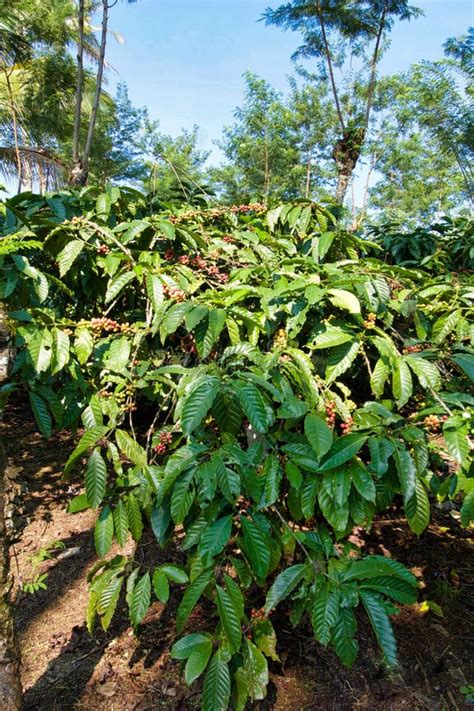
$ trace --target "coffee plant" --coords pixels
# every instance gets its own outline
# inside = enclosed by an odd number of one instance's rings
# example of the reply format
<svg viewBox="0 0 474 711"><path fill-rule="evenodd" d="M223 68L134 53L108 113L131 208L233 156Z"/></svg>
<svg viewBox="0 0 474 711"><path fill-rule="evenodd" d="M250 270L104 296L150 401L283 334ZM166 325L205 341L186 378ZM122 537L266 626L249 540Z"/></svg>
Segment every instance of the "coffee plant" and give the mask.
<svg viewBox="0 0 474 711"><path fill-rule="evenodd" d="M247 702L264 698L268 681L268 659L278 659L272 614L284 600L293 626L308 619L320 644L331 645L343 663L350 666L357 657L356 609L366 613L388 666L396 665L396 644L390 620L399 605L416 601L417 579L398 561L379 555L364 556L347 538L355 526L369 528L375 514L400 501L411 529L419 536L430 523L430 502L459 499L464 527L474 518L474 472L470 459L474 368L473 286L465 267L449 272L453 254L441 254L442 242L426 264L399 265L393 250L388 259L378 237L371 242L340 228L329 209L303 201L268 208L261 204L227 207L170 207L155 213L147 195L116 186L99 195L90 188L77 195L65 193L45 198L25 193L2 204L1 294L16 341L16 356L10 381L1 391L3 400L20 387L27 391L38 427L45 437L62 428L76 429L79 439L65 466L64 475L84 466L84 492L70 501L69 510L96 509L95 544L100 561L90 572L89 630L98 621L106 630L124 594L134 628L141 624L153 599L168 603L171 585L183 590L176 616L177 638L170 655L183 663L186 684L203 676L203 710L245 709ZM150 529L168 561L150 569L125 552ZM211 612L204 620L194 613L199 600ZM462 223L457 240L461 246L469 224Z"/></svg>

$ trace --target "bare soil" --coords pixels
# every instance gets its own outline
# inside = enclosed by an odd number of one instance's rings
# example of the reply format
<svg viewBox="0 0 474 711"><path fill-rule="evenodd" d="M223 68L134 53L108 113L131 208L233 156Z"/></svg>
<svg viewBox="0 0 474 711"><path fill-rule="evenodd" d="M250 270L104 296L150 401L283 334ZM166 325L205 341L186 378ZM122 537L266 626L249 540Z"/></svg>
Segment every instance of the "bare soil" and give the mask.
<svg viewBox="0 0 474 711"><path fill-rule="evenodd" d="M27 408L20 401L8 407L0 429L12 464L10 471L12 488L11 519L16 538L11 550L17 589L32 576L31 556L54 541L62 541L67 548L54 551L52 559L41 564L40 572L48 572L47 589L33 594L19 593L16 611L23 658L24 711L94 711L138 711L165 710L188 711L199 708L200 685L186 688L178 663L170 659L169 650L176 636L174 622L180 592L174 591L168 607L154 602L137 636L130 629L123 605L107 634L99 630L91 638L85 627L85 612L88 596L87 573L96 560L92 536L95 515L92 511L71 515L65 511L70 496L81 491L81 479L62 480L62 468L73 445L73 437L62 432L46 442L37 432ZM410 532L399 511L393 510L376 521L370 533L354 532L364 551L390 555L408 565L421 581L420 604L402 609L393 620L399 647L400 669L389 675L385 671L371 629L361 615L358 634L360 655L352 670L343 668L332 651L324 649L314 639L308 626L292 630L285 608L275 615L274 623L279 631L279 662L270 662L271 680L267 699L254 706L262 711L359 710L398 711L407 710L447 711L468 708L459 687L474 682L474 531L463 531L450 512L436 511L429 529L418 538ZM159 550L152 539L145 539L139 555L159 561L170 554ZM206 624L205 604L193 617L191 626ZM426 599L439 604L443 617L425 608Z"/></svg>

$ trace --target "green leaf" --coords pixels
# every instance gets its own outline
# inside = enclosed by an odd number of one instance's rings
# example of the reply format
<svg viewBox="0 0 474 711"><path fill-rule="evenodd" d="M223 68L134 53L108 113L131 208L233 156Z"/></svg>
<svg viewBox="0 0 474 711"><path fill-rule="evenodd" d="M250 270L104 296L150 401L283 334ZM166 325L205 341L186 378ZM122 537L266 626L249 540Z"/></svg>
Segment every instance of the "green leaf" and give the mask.
<svg viewBox="0 0 474 711"><path fill-rule="evenodd" d="M153 589L158 600L164 604L168 603L170 591L168 578L164 572L158 568L154 571L152 579Z"/></svg>
<svg viewBox="0 0 474 711"><path fill-rule="evenodd" d="M168 335L175 333L178 328L182 323L186 315L192 308L192 304L189 302L181 302L172 305L166 312L160 327L160 338L163 344Z"/></svg>
<svg viewBox="0 0 474 711"><path fill-rule="evenodd" d="M96 522L94 533L95 546L98 557L104 557L108 552L112 544L114 530L113 515L109 506L105 506L101 512Z"/></svg>
<svg viewBox="0 0 474 711"><path fill-rule="evenodd" d="M115 339L110 344L108 350L105 355L104 362L105 367L110 370L116 372L123 372L129 362L131 349L131 343L126 337L123 336Z"/></svg>
<svg viewBox="0 0 474 711"><path fill-rule="evenodd" d="M421 357L405 355L405 360L417 377L422 387L426 389L433 389L438 390L441 383L440 373L436 365Z"/></svg>
<svg viewBox="0 0 474 711"><path fill-rule="evenodd" d="M131 462L140 467L145 467L147 463L147 458L145 450L125 431L118 429L115 434L117 445L120 450Z"/></svg>
<svg viewBox="0 0 474 711"><path fill-rule="evenodd" d="M35 393L30 391L29 394L30 403L39 429L42 435L47 438L51 437L52 427L52 420L44 400L40 396Z"/></svg>
<svg viewBox="0 0 474 711"><path fill-rule="evenodd" d="M211 376L205 376L198 386L188 395L183 406L181 417L181 425L184 434L189 435L199 426L209 411L220 388L220 382L218 378Z"/></svg>
<svg viewBox="0 0 474 711"><path fill-rule="evenodd" d="M123 578L114 576L108 583L103 591L99 594L97 602L97 611L100 615L102 628L107 631L116 609L120 594L123 582Z"/></svg>
<svg viewBox="0 0 474 711"><path fill-rule="evenodd" d="M467 494L463 502L461 509L461 522L462 526L467 527L474 521L474 486L471 491Z"/></svg>
<svg viewBox="0 0 474 711"><path fill-rule="evenodd" d="M164 300L163 286L162 282L157 275L149 273L146 277L146 283L147 295L151 302L155 312L158 311Z"/></svg>
<svg viewBox="0 0 474 711"><path fill-rule="evenodd" d="M422 482L417 478L415 494L405 503L405 510L407 517L408 523L411 529L415 534L419 535L428 527L430 520L430 506L428 496L425 488Z"/></svg>
<svg viewBox="0 0 474 711"><path fill-rule="evenodd" d="M331 632L332 643L338 656L347 667L351 667L356 659L358 651L358 644L354 637L356 630L356 619L353 610L349 608L340 608L335 622Z"/></svg>
<svg viewBox="0 0 474 711"><path fill-rule="evenodd" d="M260 700L265 698L269 680L267 660L259 649L248 638L245 642L243 658L244 660L243 666L246 677L248 694L252 700Z"/></svg>
<svg viewBox="0 0 474 711"><path fill-rule="evenodd" d="M67 364L69 360L70 342L68 335L62 330L55 328L53 331L53 342L54 366L52 370L53 375L63 369Z"/></svg>
<svg viewBox="0 0 474 711"><path fill-rule="evenodd" d="M120 274L116 277L110 280L106 291L105 298L105 304L109 303L119 296L121 292L136 276L134 271L129 271Z"/></svg>
<svg viewBox="0 0 474 711"><path fill-rule="evenodd" d="M130 600L130 618L134 628L142 622L150 606L151 600L151 582L149 572L147 572L135 583Z"/></svg>
<svg viewBox="0 0 474 711"><path fill-rule="evenodd" d="M90 506L95 509L99 507L104 497L107 483L107 468L106 463L102 457L99 448L93 450L89 458L85 476L86 493Z"/></svg>
<svg viewBox="0 0 474 711"><path fill-rule="evenodd" d="M79 442L68 459L64 468L64 474L68 474L75 463L88 449L94 447L100 439L102 439L108 430L106 426L96 426L86 431L79 441Z"/></svg>
<svg viewBox="0 0 474 711"><path fill-rule="evenodd" d="M135 541L139 541L141 538L143 530L143 524L140 506L132 491L130 493L126 502L129 526L132 536Z"/></svg>
<svg viewBox="0 0 474 711"><path fill-rule="evenodd" d="M73 514L85 510L89 508L89 503L85 493L72 498L67 507L67 512Z"/></svg>
<svg viewBox="0 0 474 711"><path fill-rule="evenodd" d="M279 574L272 585L267 595L265 606L265 611L267 615L283 600L290 595L295 588L304 577L307 567L303 564L297 564L285 569Z"/></svg>
<svg viewBox="0 0 474 711"><path fill-rule="evenodd" d="M264 579L268 572L270 561L270 556L269 541L255 522L247 518L241 517L241 523L244 540L245 549L249 563L257 578Z"/></svg>
<svg viewBox="0 0 474 711"><path fill-rule="evenodd" d="M332 433L326 422L320 417L314 414L308 414L305 419L304 426L305 435L318 458L320 458L326 454L331 448L333 437Z"/></svg>
<svg viewBox="0 0 474 711"><path fill-rule="evenodd" d="M53 352L52 349L52 336L50 332L45 329L35 331L27 347L31 362L37 373L45 372L49 368L51 361Z"/></svg>
<svg viewBox="0 0 474 711"><path fill-rule="evenodd" d="M319 349L331 348L353 340L353 334L350 332L338 327L326 325L323 331L317 333L314 343L312 344L312 348Z"/></svg>
<svg viewBox="0 0 474 711"><path fill-rule="evenodd" d="M231 536L233 516L229 515L216 520L206 528L202 534L199 544L199 554L205 566L210 564L213 557L221 553L227 544Z"/></svg>
<svg viewBox="0 0 474 711"><path fill-rule="evenodd" d="M301 493L300 497L301 501L301 510L306 520L314 516L315 503L320 489L321 481L320 477L316 477L312 476L305 479L301 488Z"/></svg>
<svg viewBox="0 0 474 711"><path fill-rule="evenodd" d="M406 448L399 444L395 448L393 455L395 462L400 482L405 504L415 495L417 474L415 464L410 454Z"/></svg>
<svg viewBox="0 0 474 711"><path fill-rule="evenodd" d="M113 512L115 536L118 543L121 547L125 546L128 538L129 530L129 526L127 509L120 498Z"/></svg>
<svg viewBox="0 0 474 711"><path fill-rule="evenodd" d="M346 290L332 288L327 291L330 296L330 300L334 306L346 310L350 313L355 314L361 313L361 308L359 300L353 293Z"/></svg>
<svg viewBox="0 0 474 711"><path fill-rule="evenodd" d="M207 640L200 645L194 648L187 661L185 668L185 681L187 685L190 685L203 673L207 666L213 650L212 641Z"/></svg>
<svg viewBox="0 0 474 711"><path fill-rule="evenodd" d="M443 424L443 435L449 455L462 465L467 460L469 453L469 426L467 422L463 422L460 417L450 418Z"/></svg>
<svg viewBox="0 0 474 711"><path fill-rule="evenodd" d="M462 310L457 309L448 314L437 319L433 326L432 335L432 339L433 343L438 344L442 343L446 338L455 328L457 323L462 316Z"/></svg>
<svg viewBox="0 0 474 711"><path fill-rule="evenodd" d="M355 461L350 467L350 473L352 481L358 493L365 499L371 502L375 502L376 492L375 484L370 474L365 467L360 461Z"/></svg>
<svg viewBox="0 0 474 711"><path fill-rule="evenodd" d="M183 637L173 644L170 654L173 659L184 660L188 659L194 650L204 644L210 641L209 637L205 634L199 633L193 633Z"/></svg>
<svg viewBox="0 0 474 711"><path fill-rule="evenodd" d="M403 604L413 604L417 598L417 589L412 585L399 578L392 576L378 576L367 580L358 585L358 589L368 588L379 592L397 602Z"/></svg>
<svg viewBox="0 0 474 711"><path fill-rule="evenodd" d="M211 580L213 573L212 569L202 572L191 584L187 589L182 599L176 614L176 627L179 634L181 632L189 616L197 603L199 599Z"/></svg>
<svg viewBox="0 0 474 711"><path fill-rule="evenodd" d="M282 472L279 458L275 455L269 455L265 460L263 467L261 476L264 478L264 491L263 498L259 505L259 509L265 508L271 505L277 501L280 495L280 484L282 477Z"/></svg>
<svg viewBox="0 0 474 711"><path fill-rule="evenodd" d="M170 581L180 584L184 584L190 581L185 571L181 568L175 565L169 564L162 564L159 569L164 572Z"/></svg>
<svg viewBox="0 0 474 711"><path fill-rule="evenodd" d="M80 240L72 240L65 245L65 246L57 256L57 264L58 262L60 276L63 277L69 270L83 249L85 245L84 241Z"/></svg>
<svg viewBox="0 0 474 711"><path fill-rule="evenodd" d="M316 592L312 613L312 623L315 635L319 642L325 646L329 643L331 636L331 630L336 623L339 611L339 599L337 594L331 590L329 581L324 581L318 588Z"/></svg>
<svg viewBox="0 0 474 711"><path fill-rule="evenodd" d="M370 381L372 392L380 399L383 395L385 384L388 378L390 373L390 369L388 365L383 358L379 358L376 363L371 376Z"/></svg>
<svg viewBox="0 0 474 711"><path fill-rule="evenodd" d="M252 427L257 432L262 433L266 432L271 423L273 418L269 416L264 398L257 387L253 383L248 382L244 383L239 383L236 387L236 393L239 399L241 407Z"/></svg>
<svg viewBox="0 0 474 711"><path fill-rule="evenodd" d="M222 651L216 651L209 664L204 682L202 702L202 711L227 711L230 697L230 691L231 687L230 680L230 673L227 663L224 661Z"/></svg>
<svg viewBox="0 0 474 711"><path fill-rule="evenodd" d="M390 558L379 555L371 555L359 560L352 561L344 574L344 580L360 579L364 580L381 576L393 576L402 580L415 587L417 586L417 581L414 575L402 564Z"/></svg>
<svg viewBox="0 0 474 711"><path fill-rule="evenodd" d="M340 466L351 459L362 447L367 440L367 436L356 434L350 434L337 438L334 442L331 448L319 465L319 471L325 471Z"/></svg>
<svg viewBox="0 0 474 711"><path fill-rule="evenodd" d="M84 410L81 416L83 422L86 429L90 429L96 426L103 426L103 419L101 405L99 397L96 395L92 395L90 399L89 404Z"/></svg>
<svg viewBox="0 0 474 711"><path fill-rule="evenodd" d="M393 394L397 402L398 407L402 407L407 403L411 396L413 391L412 379L410 371L405 361L399 358L394 360L392 368L392 386Z"/></svg>
<svg viewBox="0 0 474 711"><path fill-rule="evenodd" d="M390 620L377 594L365 589L360 589L359 594L364 606L379 644L381 648L386 662L389 667L394 667L397 662L397 647Z"/></svg>
<svg viewBox="0 0 474 711"><path fill-rule="evenodd" d="M332 350L327 360L326 377L326 384L328 385L335 381L339 376L348 370L357 356L359 351L360 345L359 341L354 340L337 347Z"/></svg>
<svg viewBox="0 0 474 711"><path fill-rule="evenodd" d="M81 365L87 362L88 359L92 352L94 344L93 338L91 332L85 328L80 328L76 330L76 337L74 343L74 349Z"/></svg>
<svg viewBox="0 0 474 711"><path fill-rule="evenodd" d="M456 353L450 357L464 372L470 380L474 382L474 356L467 354Z"/></svg>
<svg viewBox="0 0 474 711"><path fill-rule="evenodd" d="M188 514L194 499L194 491L191 487L192 482L193 472L191 471L179 476L174 487L171 500L171 514L172 518L175 523L182 523Z"/></svg>
<svg viewBox="0 0 474 711"><path fill-rule="evenodd" d="M227 639L231 655L238 650L241 644L242 634L239 617L234 605L231 597L226 590L222 589L220 586L216 586L216 603L223 630Z"/></svg>

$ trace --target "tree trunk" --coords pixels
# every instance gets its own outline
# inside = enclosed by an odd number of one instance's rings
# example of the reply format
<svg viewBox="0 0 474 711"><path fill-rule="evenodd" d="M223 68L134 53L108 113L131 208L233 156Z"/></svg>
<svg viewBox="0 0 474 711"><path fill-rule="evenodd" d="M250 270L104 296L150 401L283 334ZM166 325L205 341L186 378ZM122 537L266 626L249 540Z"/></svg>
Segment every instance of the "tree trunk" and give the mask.
<svg viewBox="0 0 474 711"><path fill-rule="evenodd" d="M2 441L0 439L0 698L2 711L19 711L22 701L22 690L20 676L20 652L15 629L11 597L11 584L9 558L9 546L5 522L5 496L7 461ZM0 381L7 379L10 352L9 345L9 336L6 326L3 312L0 306Z"/></svg>
<svg viewBox="0 0 474 711"><path fill-rule="evenodd" d="M79 0L79 13L78 17L79 33L77 52L77 77L73 136L72 159L75 166L79 160L80 130L81 123L82 103L84 72L83 64L84 48L84 32L85 10L85 0Z"/></svg>
<svg viewBox="0 0 474 711"><path fill-rule="evenodd" d="M94 99L91 114L89 121L88 131L81 162L82 171L79 175L84 182L79 184L85 184L87 181L89 160L96 123L102 87L104 66L105 62L105 55L107 39L109 5L107 0L102 0L103 9L102 16L102 26L99 61L96 79L96 85Z"/></svg>
<svg viewBox="0 0 474 711"><path fill-rule="evenodd" d="M366 132L365 127L361 128L348 128L344 133L342 138L335 144L332 155L337 167L338 173L338 180L335 197L337 203L342 205L352 176L361 154Z"/></svg>

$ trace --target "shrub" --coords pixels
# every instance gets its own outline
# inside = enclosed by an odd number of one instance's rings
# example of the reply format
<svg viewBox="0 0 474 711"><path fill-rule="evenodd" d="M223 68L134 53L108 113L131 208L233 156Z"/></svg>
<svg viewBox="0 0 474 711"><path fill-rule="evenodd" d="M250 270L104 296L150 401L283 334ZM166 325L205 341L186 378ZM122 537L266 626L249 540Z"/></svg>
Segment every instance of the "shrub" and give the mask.
<svg viewBox="0 0 474 711"><path fill-rule="evenodd" d="M339 228L330 211L302 200L270 209L260 205L190 209L182 207L151 215L148 199L135 191L113 188L96 197L93 190L44 198L27 194L4 203L1 295L8 308L18 350L11 383L3 388L3 397L19 386L27 388L39 429L47 438L54 428L80 428L80 438L65 467L65 476L86 457L85 492L70 501L70 512L96 508L95 545L101 561L92 569L88 624L91 631L97 619L107 629L124 587L133 626L141 624L154 597L166 604L171 584L184 587L175 623L181 638L172 646L171 656L183 661L187 684L204 674L203 710L243 709L248 700L263 699L268 681L267 658L276 658L276 638L270 617L277 606L287 598L293 625L308 617L320 644L331 645L344 664L352 665L358 652L355 609L364 608L388 665L396 664L396 646L389 616L416 599L417 580L403 565L385 556L364 556L346 540L354 526L370 527L374 515L400 498L411 529L420 536L430 521L430 497L441 501L465 493L461 514L464 526L474 517L474 477L469 455L469 430L474 401L468 391L474 376L472 295L467 275L387 264L379 247ZM124 554L107 557L114 541L122 548L131 534L136 544L150 527L161 548L173 543L182 553L184 564L164 563L149 571ZM214 623L190 632L189 617L203 596L215 607Z"/></svg>

